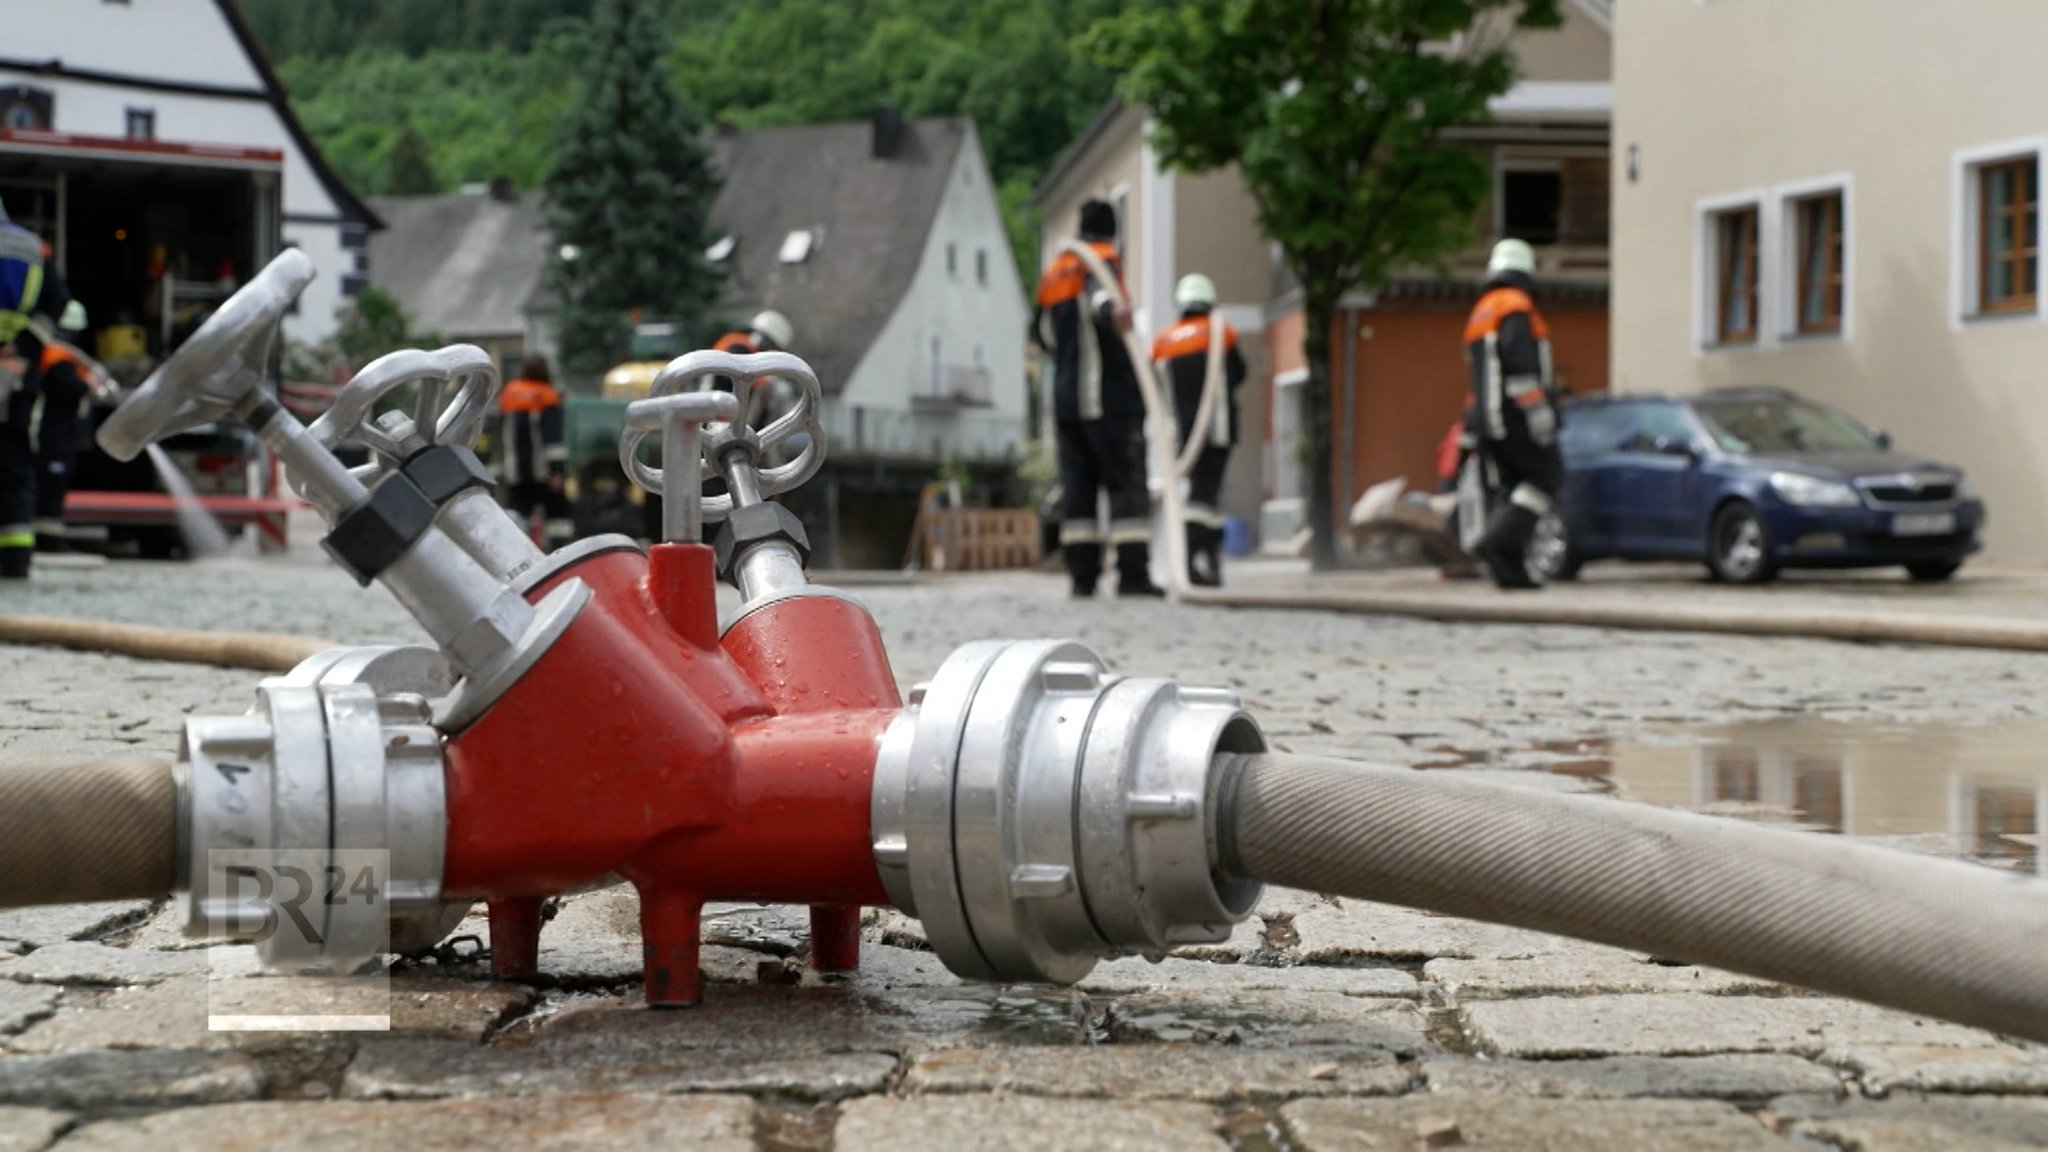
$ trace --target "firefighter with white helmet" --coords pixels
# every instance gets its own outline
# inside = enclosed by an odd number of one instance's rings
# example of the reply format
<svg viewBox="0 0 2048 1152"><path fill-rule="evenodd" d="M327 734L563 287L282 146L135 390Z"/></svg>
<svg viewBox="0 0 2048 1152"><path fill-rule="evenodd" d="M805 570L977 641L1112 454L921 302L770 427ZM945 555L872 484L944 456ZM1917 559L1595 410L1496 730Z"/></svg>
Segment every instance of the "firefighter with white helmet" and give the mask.
<svg viewBox="0 0 2048 1152"><path fill-rule="evenodd" d="M1189 472L1189 493L1183 514L1190 582L1203 587L1221 584L1221 550L1224 523L1219 499L1230 452L1239 434L1237 396L1248 374L1235 329L1212 313L1216 303L1215 283L1203 274L1184 275L1175 288L1175 301L1181 310L1179 320L1154 339L1150 356L1170 395L1177 418L1178 434L1174 455L1181 459L1193 443L1201 446ZM1199 428L1204 392L1210 387L1209 370L1212 341L1220 341L1220 375L1214 386L1224 390L1212 398L1208 417Z"/></svg>
<svg viewBox="0 0 2048 1152"><path fill-rule="evenodd" d="M1524 240L1506 238L1495 246L1488 265L1488 278L1463 334L1472 390L1466 420L1472 452L1465 466L1478 468L1485 497L1483 526L1472 549L1500 588L1523 589L1539 587L1527 570L1527 550L1542 517L1553 509L1565 472L1557 441L1559 426L1548 326L1533 302L1534 252Z"/></svg>

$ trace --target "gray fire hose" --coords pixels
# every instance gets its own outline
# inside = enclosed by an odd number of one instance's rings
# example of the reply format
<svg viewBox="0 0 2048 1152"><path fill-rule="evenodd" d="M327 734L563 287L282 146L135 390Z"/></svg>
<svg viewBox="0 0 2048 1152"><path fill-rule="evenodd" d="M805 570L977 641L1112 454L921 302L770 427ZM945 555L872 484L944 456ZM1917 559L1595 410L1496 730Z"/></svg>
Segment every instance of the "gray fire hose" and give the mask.
<svg viewBox="0 0 2048 1152"><path fill-rule="evenodd" d="M0 907L161 897L171 892L176 880L177 791L171 766L163 761L135 758L110 760L54 759L7 765L0 774Z"/></svg>
<svg viewBox="0 0 2048 1152"><path fill-rule="evenodd" d="M1217 863L1224 873L1305 890L1391 903L1669 955L2039 1041L2048 1039L2048 884L1972 865L1920 858L1853 842L1601 799L1516 790L1440 774L1289 755L1219 757Z"/></svg>

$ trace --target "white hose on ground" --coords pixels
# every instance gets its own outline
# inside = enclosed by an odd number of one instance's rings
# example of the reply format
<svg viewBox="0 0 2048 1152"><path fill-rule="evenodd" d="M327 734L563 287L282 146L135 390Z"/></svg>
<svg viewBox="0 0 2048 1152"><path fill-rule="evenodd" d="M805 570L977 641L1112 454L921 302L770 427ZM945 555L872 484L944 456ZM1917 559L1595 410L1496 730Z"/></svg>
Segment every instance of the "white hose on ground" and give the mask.
<svg viewBox="0 0 2048 1152"><path fill-rule="evenodd" d="M1149 353L1134 329L1122 333L1146 409L1148 429L1147 444L1153 467L1162 479L1162 503L1167 555L1167 589L1175 600L1186 598L1190 592L1183 498L1180 487L1198 458L1222 388L1224 343L1219 338L1219 322L1211 321L1204 387L1187 445L1179 446L1173 413L1152 366ZM1130 306L1121 282L1089 246L1071 238L1062 245L1063 250L1075 254L1123 310Z"/></svg>
<svg viewBox="0 0 2048 1152"><path fill-rule="evenodd" d="M1279 754L1219 757L1214 866L1228 876L1556 933L1711 965L2038 1041L2048 1041L2048 882L1958 862L1926 859L1824 835L1792 832L1612 800L1487 784L1440 773Z"/></svg>

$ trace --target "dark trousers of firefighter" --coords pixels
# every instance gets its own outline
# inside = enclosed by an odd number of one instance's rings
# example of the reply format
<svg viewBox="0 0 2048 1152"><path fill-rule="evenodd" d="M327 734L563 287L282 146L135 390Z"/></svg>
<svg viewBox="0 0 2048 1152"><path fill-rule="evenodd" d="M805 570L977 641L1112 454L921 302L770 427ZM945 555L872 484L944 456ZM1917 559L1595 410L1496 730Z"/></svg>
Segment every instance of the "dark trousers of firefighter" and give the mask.
<svg viewBox="0 0 2048 1152"><path fill-rule="evenodd" d="M35 362L9 347L0 347L0 394L5 406L0 412L0 577L26 577L34 544L33 524L36 494L36 460L30 432L38 391L38 373Z"/></svg>
<svg viewBox="0 0 2048 1152"><path fill-rule="evenodd" d="M72 470L76 454L84 444L83 404L89 391L85 381L70 362L60 362L44 372L41 380L42 410L36 436L36 484L34 508L34 528L39 546L49 546L62 538L65 500L71 486Z"/></svg>
<svg viewBox="0 0 2048 1152"><path fill-rule="evenodd" d="M536 519L540 521L540 531L536 543L551 549L573 541L575 532L571 509L564 493L544 481L514 482L507 488L511 508L524 523L531 525Z"/></svg>
<svg viewBox="0 0 2048 1152"><path fill-rule="evenodd" d="M1120 588L1132 590L1150 587L1148 498L1145 485L1145 455L1143 425L1139 420L1107 420L1060 422L1057 431L1058 464L1063 493L1061 544L1075 596L1093 595L1103 569L1105 543L1115 549ZM1109 524L1105 532L1099 512L1099 494L1108 494Z"/></svg>
<svg viewBox="0 0 2048 1152"><path fill-rule="evenodd" d="M1216 586L1221 584L1221 554L1225 522L1220 507L1220 497L1230 453L1230 447L1212 444L1202 450L1195 460L1189 475L1189 493L1184 512L1190 583L1199 586Z"/></svg>

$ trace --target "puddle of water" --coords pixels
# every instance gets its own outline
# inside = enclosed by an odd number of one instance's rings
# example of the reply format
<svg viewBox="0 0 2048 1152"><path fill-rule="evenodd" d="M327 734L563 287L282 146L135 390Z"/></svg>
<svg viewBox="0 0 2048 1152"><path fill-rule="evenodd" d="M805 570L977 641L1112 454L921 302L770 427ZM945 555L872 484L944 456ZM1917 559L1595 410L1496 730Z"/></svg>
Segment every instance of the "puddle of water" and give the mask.
<svg viewBox="0 0 2048 1152"><path fill-rule="evenodd" d="M1788 719L1740 725L1666 730L1636 742L1572 741L1478 754L1445 750L1435 768L1495 767L1524 769L1577 777L1629 800L1823 832L1887 839L1908 850L1962 857L2000 868L2048 876L2043 832L2048 819L2048 722L2030 722L1978 727L1864 725Z"/></svg>
<svg viewBox="0 0 2048 1152"><path fill-rule="evenodd" d="M232 544L222 524L203 504L188 479L157 443L147 445L147 453L166 491L172 498L179 526L184 538L188 554L195 559L210 559L225 555Z"/></svg>

